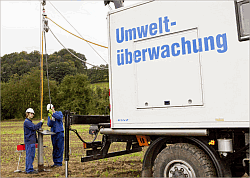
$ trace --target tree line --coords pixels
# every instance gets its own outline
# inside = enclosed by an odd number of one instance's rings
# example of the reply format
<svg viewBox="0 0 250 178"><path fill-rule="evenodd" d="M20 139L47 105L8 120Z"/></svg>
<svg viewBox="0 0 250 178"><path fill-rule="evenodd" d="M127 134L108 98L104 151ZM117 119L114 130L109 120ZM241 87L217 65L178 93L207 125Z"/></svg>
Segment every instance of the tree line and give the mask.
<svg viewBox="0 0 250 178"><path fill-rule="evenodd" d="M78 59L70 54L66 49L63 49L50 55L43 55L43 67L44 73L48 70L49 78L58 82L61 83L62 79L67 75L86 74L90 83L104 82L108 82L109 79L108 74L108 69L102 69L104 68L108 68L108 64L104 65L100 65L99 67L92 67L88 69L85 63L87 61L87 60L84 54L78 53L71 49L69 49L71 52L80 58L85 62L83 62ZM19 77L28 72L34 67L40 67L40 60L41 56L39 51L34 51L30 53L23 51L19 53L16 52L9 54L4 55L1 59L1 81L6 82L10 79L12 75L17 74ZM46 66L46 57L47 59L48 66Z"/></svg>
<svg viewBox="0 0 250 178"><path fill-rule="evenodd" d="M78 114L91 115L104 114L108 114L107 107L109 104L109 94L108 87L92 87L91 83L102 82L108 82L108 69L102 69L95 67L88 69L85 64L69 54L65 49L59 51L47 56L49 77L49 84L52 104L55 106L56 110L69 110ZM40 113L41 109L40 102L41 98L40 61L40 53L36 51L29 53L23 52L4 55L1 59L1 118L6 119L21 118L25 117L25 111L28 107L32 107L35 111L37 118L40 118ZM46 106L50 101L49 96L48 81L46 75L46 63L44 59L43 102L43 115L47 116ZM86 59L84 55L71 50L75 55L86 61ZM102 67L108 67L106 64L106 66L102 65Z"/></svg>

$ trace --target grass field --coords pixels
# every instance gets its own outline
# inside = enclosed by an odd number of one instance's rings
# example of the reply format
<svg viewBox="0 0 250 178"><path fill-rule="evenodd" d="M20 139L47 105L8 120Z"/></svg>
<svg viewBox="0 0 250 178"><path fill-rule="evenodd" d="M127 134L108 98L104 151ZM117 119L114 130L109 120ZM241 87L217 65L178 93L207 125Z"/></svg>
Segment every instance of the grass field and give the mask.
<svg viewBox="0 0 250 178"><path fill-rule="evenodd" d="M109 88L109 82L101 82L99 83L90 84L92 85L90 86L95 88L96 87L105 88Z"/></svg>
<svg viewBox="0 0 250 178"><path fill-rule="evenodd" d="M141 173L143 157L147 148L148 147L144 147L142 151L135 153L121 156L117 157L107 158L84 163L81 162L81 157L85 155L85 151L82 143L76 135L72 132L70 132L70 149L68 171L68 177L141 177ZM22 172L18 173L13 173L17 168L19 155L20 153L16 152L17 145L24 143L23 126L23 121L1 121L1 173L0 177L65 177L65 164L63 160L63 166L59 168L49 168L49 165L53 165L52 154L52 146L51 142L50 135L43 135L43 142L46 147L47 146L44 150L45 157L44 162L45 169L50 171L44 171L34 175L25 174L25 152L23 152L21 158L19 168ZM77 129L80 136L86 141L93 141L93 136L88 134L88 130L89 126L85 125L72 125L71 128L73 129ZM125 143L112 143L111 146L110 152L119 151L125 149ZM33 165L36 170L38 165L37 154L37 150L36 155ZM50 130L46 123L43 126L43 130ZM101 140L101 135L98 135L97 140ZM39 121L33 121L36 125ZM242 176L247 178L247 175Z"/></svg>
<svg viewBox="0 0 250 178"><path fill-rule="evenodd" d="M72 132L70 132L70 152L68 172L69 172L69 177L141 177L141 172L143 156L146 148L144 148L142 152L119 156L120 157L106 158L101 160L97 160L85 163L81 163L81 157L85 155L85 151L82 143L76 135ZM46 172L40 172L36 175L28 175L24 173L25 169L25 152L23 152L21 157L19 169L24 172L16 173L13 172L17 169L19 155L20 153L16 152L17 145L24 143L23 126L23 121L2 121L1 124L1 177L65 177L65 165L63 160L63 166L59 168L53 168ZM44 159L44 166L53 165L52 154L52 145L50 135L43 135L43 142L46 147L47 146L44 150L44 154L46 159ZM93 141L93 136L88 134L88 130L89 126L85 125L71 125L72 129L77 129L81 137L86 141ZM125 149L125 143L115 143L111 145L110 152L117 151ZM36 155L33 165L36 170L38 163L37 156L37 150ZM43 126L43 130L50 130L45 121ZM97 140L101 140L101 135L98 135ZM40 121L33 121L33 123L37 123Z"/></svg>

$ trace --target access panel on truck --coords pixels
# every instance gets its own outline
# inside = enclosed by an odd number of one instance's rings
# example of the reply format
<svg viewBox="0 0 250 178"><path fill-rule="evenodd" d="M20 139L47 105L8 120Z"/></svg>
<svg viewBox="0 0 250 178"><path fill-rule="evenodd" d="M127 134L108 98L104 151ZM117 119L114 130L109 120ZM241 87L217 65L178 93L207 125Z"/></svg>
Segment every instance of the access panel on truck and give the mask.
<svg viewBox="0 0 250 178"><path fill-rule="evenodd" d="M108 15L109 37L110 75L111 128L173 128L246 127L249 122L249 42L246 37L249 33L245 24L236 18L235 1L150 1L112 11ZM245 12L246 6L239 6L242 10L238 18L242 19ZM238 25L242 25L242 40L238 35Z"/></svg>
<svg viewBox="0 0 250 178"><path fill-rule="evenodd" d="M180 56L179 51L174 49L179 44L174 42L181 40L188 45L188 40L196 39L198 35L198 30L195 28L179 32L172 33L141 40L135 40L134 44L135 48L135 51L141 52L147 50L149 55L145 55L144 61L157 60L155 63L146 62L136 66L135 75L136 81L137 109L150 108L161 108L166 107L203 105L202 96L202 91L200 69L200 57L198 53L193 53L184 57ZM158 60L157 59L170 57L170 47L165 44L171 44L173 53L177 57L167 60ZM189 47L185 53L188 54L191 50ZM163 53L158 53L162 48Z"/></svg>

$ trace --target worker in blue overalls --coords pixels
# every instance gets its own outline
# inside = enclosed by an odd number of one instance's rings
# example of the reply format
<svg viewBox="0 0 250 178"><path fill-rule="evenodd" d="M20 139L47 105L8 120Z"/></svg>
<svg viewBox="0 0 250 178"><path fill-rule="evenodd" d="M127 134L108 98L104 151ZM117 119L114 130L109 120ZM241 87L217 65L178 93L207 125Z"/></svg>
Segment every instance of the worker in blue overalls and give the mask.
<svg viewBox="0 0 250 178"><path fill-rule="evenodd" d="M53 159L54 165L51 166L53 167L57 167L62 166L63 157L64 147L64 136L63 119L63 115L61 111L55 111L55 110L52 104L48 104L47 107L48 112L49 110L47 126L51 127L51 131L55 133L54 135L51 135L51 137L53 148Z"/></svg>
<svg viewBox="0 0 250 178"><path fill-rule="evenodd" d="M35 143L37 142L36 131L37 130L43 126L44 120L42 119L36 126L33 122L32 124L32 120L33 118L35 113L33 109L32 108L28 108L26 111L26 118L24 122L24 138L26 154L26 166L25 170L27 174L34 174L39 173L33 169L33 163L35 155Z"/></svg>

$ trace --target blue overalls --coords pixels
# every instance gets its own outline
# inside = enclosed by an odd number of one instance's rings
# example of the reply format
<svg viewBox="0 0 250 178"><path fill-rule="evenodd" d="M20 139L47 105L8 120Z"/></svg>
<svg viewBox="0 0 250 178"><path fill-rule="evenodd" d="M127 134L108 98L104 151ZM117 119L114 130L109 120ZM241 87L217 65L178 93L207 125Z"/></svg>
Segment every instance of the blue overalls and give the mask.
<svg viewBox="0 0 250 178"><path fill-rule="evenodd" d="M53 159L54 165L61 166L62 166L63 157L64 147L64 136L63 119L63 115L61 111L57 111L51 116L55 119L53 119L49 117L48 116L48 120L47 125L52 128L51 129L52 133L53 132L57 134L51 135L51 137L53 148Z"/></svg>
<svg viewBox="0 0 250 178"><path fill-rule="evenodd" d="M39 130L43 124L42 122L39 122L37 125L33 124L31 120L27 118L26 118L24 122L24 139L26 154L26 166L25 170L28 174L29 173L34 171L33 167L33 163L35 155L35 144L37 139L36 136L36 130Z"/></svg>

